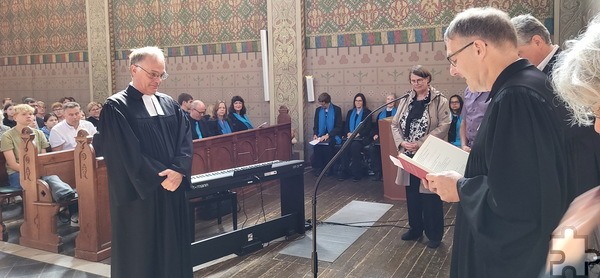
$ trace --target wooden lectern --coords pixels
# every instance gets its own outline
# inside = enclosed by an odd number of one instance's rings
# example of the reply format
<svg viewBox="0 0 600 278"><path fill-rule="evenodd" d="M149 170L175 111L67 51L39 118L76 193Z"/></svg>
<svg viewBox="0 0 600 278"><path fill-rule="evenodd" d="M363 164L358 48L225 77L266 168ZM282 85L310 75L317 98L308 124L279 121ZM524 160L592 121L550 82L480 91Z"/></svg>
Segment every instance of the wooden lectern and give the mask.
<svg viewBox="0 0 600 278"><path fill-rule="evenodd" d="M389 155L398 156L398 150L393 138L391 128L391 124L392 116L378 121L381 151L382 169L384 188L384 197L393 200L406 200L405 186L395 184L395 181L397 173L397 166L395 166L389 158Z"/></svg>

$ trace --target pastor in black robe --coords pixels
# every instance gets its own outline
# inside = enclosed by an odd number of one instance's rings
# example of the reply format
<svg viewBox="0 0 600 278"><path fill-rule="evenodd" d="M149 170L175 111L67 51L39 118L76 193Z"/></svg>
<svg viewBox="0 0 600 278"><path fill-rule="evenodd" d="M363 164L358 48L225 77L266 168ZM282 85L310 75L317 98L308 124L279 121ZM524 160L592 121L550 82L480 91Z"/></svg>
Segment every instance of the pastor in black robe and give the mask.
<svg viewBox="0 0 600 278"><path fill-rule="evenodd" d="M552 231L557 225L566 208L566 171L563 133L558 115L552 102L553 94L546 84L546 76L526 60L521 59L508 66L498 77L492 87L489 106L480 127L466 166L465 177L458 181L458 191L460 199L457 214L450 277L464 278L475 277L538 277L545 262Z"/></svg>
<svg viewBox="0 0 600 278"><path fill-rule="evenodd" d="M116 93L107 99L100 117L100 135L108 172L112 237L111 277L192 277L192 267L190 261L190 250L191 242L185 191L190 185L192 141L188 122L178 104L167 95L160 93L154 95L165 115L150 116L144 105L141 93L130 84L126 90ZM170 168L184 175L182 184L173 192L164 189L160 184L166 177L160 177L157 173Z"/></svg>

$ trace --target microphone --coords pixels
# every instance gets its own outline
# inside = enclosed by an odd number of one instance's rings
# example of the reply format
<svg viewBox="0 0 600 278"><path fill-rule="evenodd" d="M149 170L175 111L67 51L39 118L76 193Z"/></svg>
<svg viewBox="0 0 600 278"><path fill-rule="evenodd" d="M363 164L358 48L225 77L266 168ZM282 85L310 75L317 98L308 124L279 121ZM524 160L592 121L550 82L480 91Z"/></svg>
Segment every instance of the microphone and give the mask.
<svg viewBox="0 0 600 278"><path fill-rule="evenodd" d="M325 173L331 168L338 158L342 155L344 151L350 144L357 135L365 123L365 120L370 120L372 115L376 112L387 106L389 104L393 103L409 96L409 94L406 94L382 105L372 111L362 120L351 135L342 145L340 149L332 158L326 165L322 170L317 179L315 183L314 191L312 199L312 238L312 253L311 257L312 261L312 270L314 278L317 278L318 270L317 238L316 230L317 228L317 218L316 214L317 204L317 193L319 185Z"/></svg>

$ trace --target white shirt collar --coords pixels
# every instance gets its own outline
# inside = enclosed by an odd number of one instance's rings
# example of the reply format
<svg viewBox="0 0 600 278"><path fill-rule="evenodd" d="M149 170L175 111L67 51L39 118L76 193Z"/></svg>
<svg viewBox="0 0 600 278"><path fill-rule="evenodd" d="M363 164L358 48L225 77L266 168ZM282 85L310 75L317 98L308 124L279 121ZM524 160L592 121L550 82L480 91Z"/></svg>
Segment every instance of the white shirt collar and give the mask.
<svg viewBox="0 0 600 278"><path fill-rule="evenodd" d="M150 116L164 115L164 110L163 112L162 108L155 95L151 95L142 95L142 99L144 103L145 107L148 112Z"/></svg>
<svg viewBox="0 0 600 278"><path fill-rule="evenodd" d="M557 45L553 45L553 50L546 56L544 60L543 59L537 67L539 70L543 70L546 66L550 60L554 55L558 49L560 47Z"/></svg>

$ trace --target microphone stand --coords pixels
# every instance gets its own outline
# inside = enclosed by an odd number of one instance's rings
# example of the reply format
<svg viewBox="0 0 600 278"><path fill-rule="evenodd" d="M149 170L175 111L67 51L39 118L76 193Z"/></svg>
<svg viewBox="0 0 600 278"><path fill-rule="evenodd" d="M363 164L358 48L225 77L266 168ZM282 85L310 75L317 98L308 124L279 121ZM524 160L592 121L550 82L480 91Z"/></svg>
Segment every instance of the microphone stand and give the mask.
<svg viewBox="0 0 600 278"><path fill-rule="evenodd" d="M397 98L380 106L367 115L364 120L362 120L351 135L342 145L340 149L325 166L319 175L316 181L312 201L312 246L312 253L311 257L312 261L312 267L313 277L316 278L318 273L318 265L317 242L317 236L316 232L317 228L317 218L316 214L317 204L317 193L319 185L324 175L332 166L336 161L343 153L346 148L348 147L364 125L366 119L371 119L371 116L376 112L380 110L388 105L408 96L408 94Z"/></svg>

